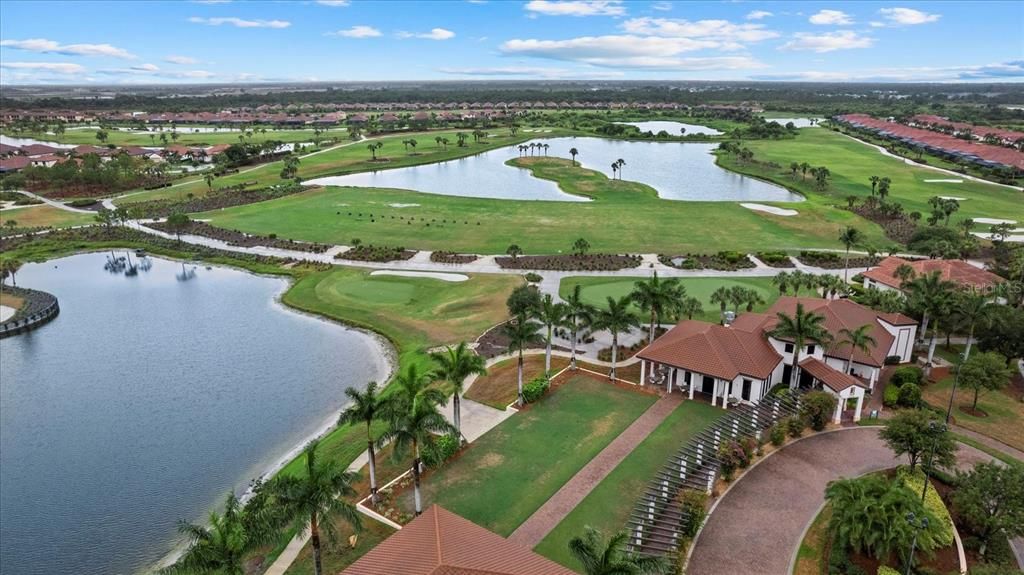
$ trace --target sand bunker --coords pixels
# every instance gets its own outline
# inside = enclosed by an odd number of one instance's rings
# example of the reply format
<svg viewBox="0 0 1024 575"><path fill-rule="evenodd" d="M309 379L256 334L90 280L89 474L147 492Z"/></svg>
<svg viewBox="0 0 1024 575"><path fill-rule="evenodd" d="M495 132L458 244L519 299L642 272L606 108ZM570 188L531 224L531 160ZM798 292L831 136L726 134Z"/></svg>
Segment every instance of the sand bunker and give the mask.
<svg viewBox="0 0 1024 575"><path fill-rule="evenodd" d="M992 218L973 218L974 223L979 224L988 224L992 225L1001 224L1014 224L1018 222L1015 220L1011 220Z"/></svg>
<svg viewBox="0 0 1024 575"><path fill-rule="evenodd" d="M466 281L470 278L464 274L436 272L402 271L382 270L371 271L371 276L390 276L411 277L436 279L451 282L461 282Z"/></svg>
<svg viewBox="0 0 1024 575"><path fill-rule="evenodd" d="M927 183L963 183L963 179L925 179L924 182Z"/></svg>
<svg viewBox="0 0 1024 575"><path fill-rule="evenodd" d="M772 206L754 203L740 203L741 206L751 210L758 211L780 216L793 216L798 215L798 211L790 209L779 208Z"/></svg>
<svg viewBox="0 0 1024 575"><path fill-rule="evenodd" d="M961 201L965 201L969 199L968 198L952 196L937 196L942 199Z"/></svg>
<svg viewBox="0 0 1024 575"><path fill-rule="evenodd" d="M417 203L391 203L387 205L390 207L397 208L418 207L421 205Z"/></svg>

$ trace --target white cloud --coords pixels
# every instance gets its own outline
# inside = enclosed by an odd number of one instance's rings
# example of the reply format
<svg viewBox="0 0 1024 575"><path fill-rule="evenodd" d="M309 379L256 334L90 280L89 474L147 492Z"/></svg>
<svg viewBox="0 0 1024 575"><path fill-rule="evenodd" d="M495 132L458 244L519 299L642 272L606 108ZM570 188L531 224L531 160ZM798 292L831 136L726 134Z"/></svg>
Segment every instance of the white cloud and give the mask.
<svg viewBox="0 0 1024 575"><path fill-rule="evenodd" d="M653 10L664 11L669 11L673 8L672 2L666 1L660 1L652 4L651 7Z"/></svg>
<svg viewBox="0 0 1024 575"><path fill-rule="evenodd" d="M845 72L827 71L803 71L787 73L752 75L751 79L773 81L861 82L867 81L888 82L950 82L970 80L985 80L1019 78L1024 78L1024 60L993 64L966 66L896 68L885 68Z"/></svg>
<svg viewBox="0 0 1024 575"><path fill-rule="evenodd" d="M82 74L86 72L85 68L79 64L69 63L37 62L0 62L0 68L18 70L40 71L61 74Z"/></svg>
<svg viewBox="0 0 1024 575"><path fill-rule="evenodd" d="M442 28L433 28L430 32L422 33L414 33L405 31L401 31L396 34L398 38L414 38L434 40L446 40L455 37L455 33L449 30Z"/></svg>
<svg viewBox="0 0 1024 575"><path fill-rule="evenodd" d="M622 0L531 0L523 7L528 11L541 14L555 16L622 16L627 12Z"/></svg>
<svg viewBox="0 0 1024 575"><path fill-rule="evenodd" d="M378 29L370 26L362 25L357 25L350 28L327 33L327 35L334 36L340 36L352 38L365 38L378 37L382 35L382 32Z"/></svg>
<svg viewBox="0 0 1024 575"><path fill-rule="evenodd" d="M115 47L109 44L69 44L65 45L48 39L27 39L25 40L0 40L0 46L21 50L42 53L49 53L82 56L102 56L129 59L135 58L135 56L123 49Z"/></svg>
<svg viewBox="0 0 1024 575"><path fill-rule="evenodd" d="M332 7L346 7L350 5L350 0L316 0L316 3L320 5Z"/></svg>
<svg viewBox="0 0 1024 575"><path fill-rule="evenodd" d="M269 28L280 29L289 27L292 24L288 21L278 20L247 20L235 17L214 17L210 18L196 17L189 17L189 22L213 26L230 25L241 28Z"/></svg>
<svg viewBox="0 0 1024 575"><path fill-rule="evenodd" d="M810 51L822 53L848 49L867 48L873 45L874 39L870 37L860 35L851 31L838 31L819 35L807 33L796 33L794 38L780 47L781 50Z"/></svg>
<svg viewBox="0 0 1024 575"><path fill-rule="evenodd" d="M934 22L940 19L942 15L936 14L931 14L908 8L897 7L895 8L884 8L879 10L879 14L891 25L898 26L916 25Z"/></svg>
<svg viewBox="0 0 1024 575"><path fill-rule="evenodd" d="M706 46L713 47L736 48L736 43L747 42L757 42L777 37L778 33L767 29L761 24L737 24L724 20L709 20L689 21L682 19L673 19L644 17L627 20L621 26L627 32L633 34L674 38L698 38L721 43L721 46Z"/></svg>
<svg viewBox="0 0 1024 575"><path fill-rule="evenodd" d="M176 55L170 55L164 58L165 62L182 65L192 65L198 63L196 59L191 57Z"/></svg>
<svg viewBox="0 0 1024 575"><path fill-rule="evenodd" d="M718 42L702 39L628 35L608 35L610 36L584 37L558 41L533 39L523 40L515 39L506 42L499 48L504 54L584 63L595 66L618 68L654 68L682 70L734 69L762 67L761 63L751 58L742 56L730 57L682 58L677 56L685 52L718 47Z"/></svg>
<svg viewBox="0 0 1024 575"><path fill-rule="evenodd" d="M755 10L750 12L746 15L746 19L751 20L760 20L769 17L773 16L772 12L761 10Z"/></svg>
<svg viewBox="0 0 1024 575"><path fill-rule="evenodd" d="M160 68L154 64L150 63L147 63L136 66L132 66L131 68L136 70L148 72L155 72L160 70Z"/></svg>
<svg viewBox="0 0 1024 575"><path fill-rule="evenodd" d="M852 18L844 12L836 10L823 9L809 18L810 23L818 25L848 25L853 24Z"/></svg>
<svg viewBox="0 0 1024 575"><path fill-rule="evenodd" d="M500 67L456 68L447 67L438 69L441 73L464 76L503 77L530 77L548 79L564 79L569 78L578 79L601 78L614 78L624 76L622 72L606 70L595 72L579 71L561 68L532 67L524 66L498 66Z"/></svg>
<svg viewBox="0 0 1024 575"><path fill-rule="evenodd" d="M184 79L207 79L217 76L213 72L202 70L170 71L164 71L154 64L143 64L126 68L103 69L96 71L100 74L118 76L143 76L153 78Z"/></svg>

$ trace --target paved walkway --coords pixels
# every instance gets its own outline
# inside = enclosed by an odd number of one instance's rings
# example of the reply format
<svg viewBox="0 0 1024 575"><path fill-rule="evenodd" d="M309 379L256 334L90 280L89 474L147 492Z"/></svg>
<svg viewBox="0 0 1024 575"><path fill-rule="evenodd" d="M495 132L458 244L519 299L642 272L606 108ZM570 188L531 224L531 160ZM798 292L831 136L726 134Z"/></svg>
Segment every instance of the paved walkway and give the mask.
<svg viewBox="0 0 1024 575"><path fill-rule="evenodd" d="M648 409L564 485L543 505L509 536L509 540L529 548L535 547L556 526L641 442L682 402L682 396L678 394L665 395Z"/></svg>

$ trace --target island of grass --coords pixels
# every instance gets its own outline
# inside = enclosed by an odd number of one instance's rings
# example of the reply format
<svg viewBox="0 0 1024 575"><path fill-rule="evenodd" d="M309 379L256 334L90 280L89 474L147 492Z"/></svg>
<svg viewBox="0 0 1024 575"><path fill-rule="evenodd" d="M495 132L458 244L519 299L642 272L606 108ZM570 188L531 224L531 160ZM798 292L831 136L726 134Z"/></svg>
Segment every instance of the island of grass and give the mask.
<svg viewBox="0 0 1024 575"><path fill-rule="evenodd" d="M43 204L0 211L0 228L5 229L13 227L20 228L35 228L50 227L59 228L90 224L95 223L94 214L70 211ZM16 223L12 226L9 222Z"/></svg>

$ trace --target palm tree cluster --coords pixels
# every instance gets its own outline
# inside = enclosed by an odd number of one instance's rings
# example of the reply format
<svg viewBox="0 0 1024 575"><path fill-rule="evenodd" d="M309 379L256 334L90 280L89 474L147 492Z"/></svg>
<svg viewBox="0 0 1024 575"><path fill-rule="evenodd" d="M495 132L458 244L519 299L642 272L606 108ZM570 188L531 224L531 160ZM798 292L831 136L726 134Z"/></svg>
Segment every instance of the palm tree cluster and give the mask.
<svg viewBox="0 0 1024 575"><path fill-rule="evenodd" d="M806 311L802 303L798 303L792 316L781 312L777 313L778 323L769 335L777 339L792 342L793 346L793 355L790 388L798 388L799 378L799 366L801 353L807 344L815 344L825 347L831 343L832 337L824 325L825 317L810 311Z"/></svg>
<svg viewBox="0 0 1024 575"><path fill-rule="evenodd" d="M798 298L802 289L808 289L826 299L833 299L848 295L852 289L846 281L833 274L813 274L797 270L791 272L781 271L772 278L772 282L778 289L780 295L786 295L791 293Z"/></svg>
<svg viewBox="0 0 1024 575"><path fill-rule="evenodd" d="M618 179L622 180L621 179L622 175L622 169L626 164L625 160L620 158L611 164L613 175L613 180L618 172Z"/></svg>
<svg viewBox="0 0 1024 575"><path fill-rule="evenodd" d="M728 306L732 304L734 313L738 313L741 306L748 312L752 311L755 306L766 303L757 290L739 285L734 285L730 287L722 286L716 289L711 295L710 299L711 303L719 304L721 317L724 320Z"/></svg>

